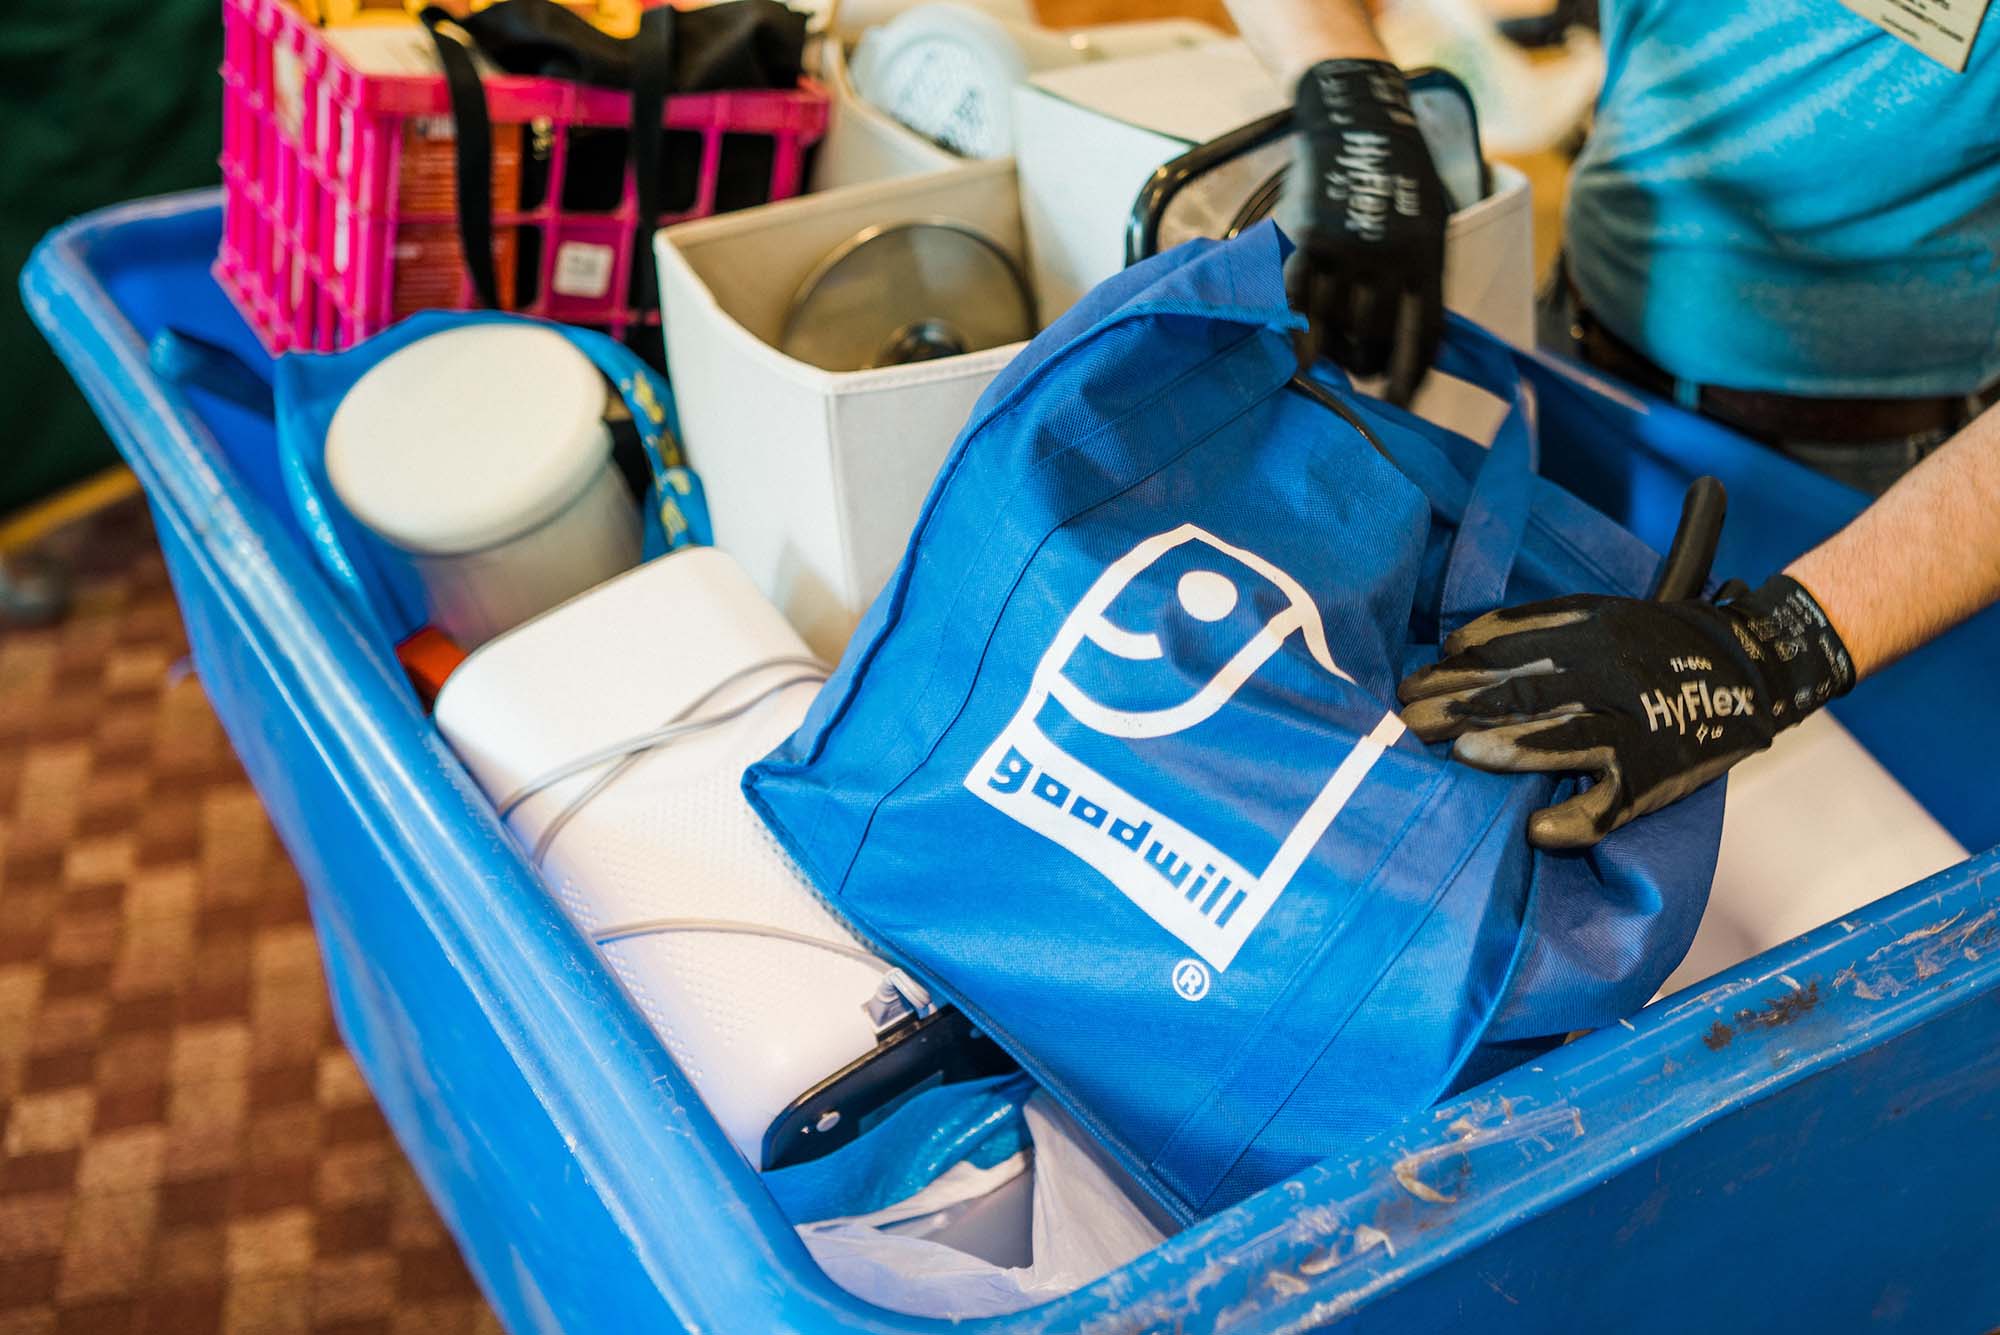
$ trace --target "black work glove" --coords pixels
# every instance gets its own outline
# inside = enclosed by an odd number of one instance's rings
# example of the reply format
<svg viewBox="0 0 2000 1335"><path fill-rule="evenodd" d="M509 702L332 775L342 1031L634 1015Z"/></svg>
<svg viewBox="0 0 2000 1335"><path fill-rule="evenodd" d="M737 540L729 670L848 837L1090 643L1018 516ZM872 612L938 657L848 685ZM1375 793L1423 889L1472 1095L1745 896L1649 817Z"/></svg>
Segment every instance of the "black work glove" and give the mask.
<svg viewBox="0 0 2000 1335"><path fill-rule="evenodd" d="M1290 282L1292 302L1312 324L1305 356L1328 356L1356 376L1388 375L1386 393L1393 402L1407 403L1431 364L1442 335L1445 238L1451 206L1411 107L1403 73L1388 62L1334 59L1312 67L1300 81L1294 110L1300 151L1285 188L1296 196L1286 213L1303 220Z"/></svg>
<svg viewBox="0 0 2000 1335"><path fill-rule="evenodd" d="M1475 620L1445 640L1441 661L1406 678L1399 689L1405 724L1427 743L1456 738L1454 758L1489 771L1581 773L1594 780L1586 790L1530 817L1529 841L1547 850L1588 847L1629 820L1678 800L1770 744L1776 734L1853 687L1854 672L1847 650L1818 603L1796 581L1781 575L1731 601L1648 602L1616 597L1579 595L1498 611Z"/></svg>

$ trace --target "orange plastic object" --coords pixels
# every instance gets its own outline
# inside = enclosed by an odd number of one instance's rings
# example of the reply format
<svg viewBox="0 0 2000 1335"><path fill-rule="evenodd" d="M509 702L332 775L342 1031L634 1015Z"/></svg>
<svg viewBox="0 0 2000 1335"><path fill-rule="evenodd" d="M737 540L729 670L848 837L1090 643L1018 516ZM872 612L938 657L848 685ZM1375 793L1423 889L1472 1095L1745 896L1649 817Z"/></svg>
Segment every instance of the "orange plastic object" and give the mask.
<svg viewBox="0 0 2000 1335"><path fill-rule="evenodd" d="M428 713L449 676L469 655L442 631L426 625L396 646L397 657Z"/></svg>

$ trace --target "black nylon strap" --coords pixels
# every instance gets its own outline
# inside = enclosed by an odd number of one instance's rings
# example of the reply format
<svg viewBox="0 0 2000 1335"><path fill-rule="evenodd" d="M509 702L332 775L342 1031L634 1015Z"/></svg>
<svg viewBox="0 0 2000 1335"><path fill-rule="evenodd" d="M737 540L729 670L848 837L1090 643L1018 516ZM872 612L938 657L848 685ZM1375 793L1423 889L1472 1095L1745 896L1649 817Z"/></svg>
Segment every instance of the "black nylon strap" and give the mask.
<svg viewBox="0 0 2000 1335"><path fill-rule="evenodd" d="M440 32L440 23L453 22L453 16L439 6L427 6L418 17L432 37L446 80L455 129L457 225L466 267L481 305L487 309L501 309L493 261L492 180L492 131L483 88L470 52L463 43Z"/></svg>
<svg viewBox="0 0 2000 1335"><path fill-rule="evenodd" d="M669 4L644 11L635 43L636 54L632 100L632 154L637 212L633 257L635 280L634 306L641 313L653 310L659 303L651 239L660 212L660 174L665 106L673 77L678 10ZM635 322L627 337L637 334L643 327Z"/></svg>

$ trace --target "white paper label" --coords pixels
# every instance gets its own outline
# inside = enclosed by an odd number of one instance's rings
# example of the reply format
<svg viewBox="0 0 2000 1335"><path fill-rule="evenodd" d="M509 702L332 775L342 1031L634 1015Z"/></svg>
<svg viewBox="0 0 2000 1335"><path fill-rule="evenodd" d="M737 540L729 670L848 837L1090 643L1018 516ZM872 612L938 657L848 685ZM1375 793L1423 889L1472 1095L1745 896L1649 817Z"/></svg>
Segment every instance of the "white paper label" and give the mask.
<svg viewBox="0 0 2000 1335"><path fill-rule="evenodd" d="M1991 0L1840 0L1845 6L1958 73L1963 71Z"/></svg>
<svg viewBox="0 0 2000 1335"><path fill-rule="evenodd" d="M591 299L603 298L609 290L614 265L615 253L610 245L567 241L559 247L552 282L555 292L564 296Z"/></svg>
<svg viewBox="0 0 2000 1335"><path fill-rule="evenodd" d="M272 46L272 101L274 114L285 133L293 137L298 135L302 121L303 85L303 66L297 54L282 42Z"/></svg>
<svg viewBox="0 0 2000 1335"><path fill-rule="evenodd" d="M344 274L348 271L351 255L350 229L352 220L350 210L343 199L335 202L333 266L336 273Z"/></svg>

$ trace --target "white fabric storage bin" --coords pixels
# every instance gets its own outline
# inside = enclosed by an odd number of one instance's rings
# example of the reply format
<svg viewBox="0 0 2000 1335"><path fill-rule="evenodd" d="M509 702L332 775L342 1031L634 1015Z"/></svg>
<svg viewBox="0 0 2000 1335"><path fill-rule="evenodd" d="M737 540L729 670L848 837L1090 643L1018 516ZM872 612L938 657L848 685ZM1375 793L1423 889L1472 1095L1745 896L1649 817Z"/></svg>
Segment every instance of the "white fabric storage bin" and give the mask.
<svg viewBox="0 0 2000 1335"><path fill-rule="evenodd" d="M354 517L409 558L423 586L427 615L462 647L471 648L637 563L642 550L639 510L611 463L611 438L603 418L610 386L582 351L551 329L491 323L447 330L413 342L374 366L347 392L327 429L325 464L333 490Z"/></svg>
<svg viewBox="0 0 2000 1335"><path fill-rule="evenodd" d="M755 1165L770 1123L805 1091L877 1047L877 1029L863 1007L876 993L889 966L853 955L861 948L793 868L741 795L741 773L796 728L818 687L806 647L725 552L696 547L649 562L484 645L451 675L436 702L436 725L496 804L560 766L655 730L691 709L693 719L741 714L645 753L574 812L550 839L550 825L608 771L608 762L566 779L521 802L507 822L529 848L549 839L540 869L551 894L604 957L737 1147ZM662 931L603 941L617 929L664 919L737 923L809 939L704 930Z"/></svg>
<svg viewBox="0 0 2000 1335"><path fill-rule="evenodd" d="M1194 147L1288 106L1290 99L1241 41L1221 41L1183 50L1050 71L1035 77L1015 91L1015 147L1036 299L1044 322L1053 320L1124 264L1127 226L1136 199L1157 168ZM1447 236L1446 306L1518 346L1532 346L1534 336L1532 204L1527 178L1511 167L1494 163L1489 197L1453 215ZM1421 415L1477 438L1488 438L1502 416L1497 402L1461 383L1433 375L1413 405Z"/></svg>
<svg viewBox="0 0 2000 1335"><path fill-rule="evenodd" d="M827 253L867 227L943 218L975 227L1018 259L1026 248L1012 162L1004 160L804 197L667 228L656 238L666 345L687 453L704 482L718 545L730 551L818 653L834 659L899 559L930 483L982 390L1019 349L1019 344L916 364L845 373L828 372L787 356L776 346L788 307L800 284Z"/></svg>

